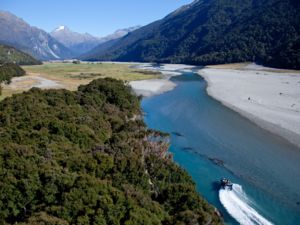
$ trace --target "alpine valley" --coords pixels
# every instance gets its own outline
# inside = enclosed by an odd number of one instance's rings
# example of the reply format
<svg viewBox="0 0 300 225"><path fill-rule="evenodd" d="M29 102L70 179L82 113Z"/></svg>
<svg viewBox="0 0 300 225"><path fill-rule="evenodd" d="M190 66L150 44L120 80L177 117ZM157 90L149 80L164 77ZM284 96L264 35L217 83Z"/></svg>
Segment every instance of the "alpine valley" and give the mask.
<svg viewBox="0 0 300 225"><path fill-rule="evenodd" d="M200 65L232 63L250 61L274 67L300 69L300 6L300 2L295 0L197 0L190 4L182 7L160 20L154 22L135 31L124 37L119 39L113 43L105 43L103 47L98 47L98 51L93 51L81 58L87 60L106 60L151 62L195 64Z"/></svg>
<svg viewBox="0 0 300 225"><path fill-rule="evenodd" d="M2 0L0 7L0 225L70 225L238 225L297 225L300 219L300 0L208 0L96 1L27 0L23 1Z"/></svg>

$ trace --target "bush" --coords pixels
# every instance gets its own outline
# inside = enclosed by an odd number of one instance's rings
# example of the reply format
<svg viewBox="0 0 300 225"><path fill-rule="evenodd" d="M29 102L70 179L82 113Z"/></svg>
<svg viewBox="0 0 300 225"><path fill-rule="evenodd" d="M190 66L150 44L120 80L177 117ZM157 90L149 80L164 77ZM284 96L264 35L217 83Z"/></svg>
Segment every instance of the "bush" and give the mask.
<svg viewBox="0 0 300 225"><path fill-rule="evenodd" d="M17 77L25 75L26 72L19 66L15 64L11 63L7 63L3 65L0 65L0 82L3 82L10 83L12 78L15 77Z"/></svg>
<svg viewBox="0 0 300 225"><path fill-rule="evenodd" d="M55 224L59 225L74 224L173 224L182 221L187 221L186 215L194 215L192 221L202 224L206 223L206 215L211 215L211 224L220 224L220 219L214 215L213 208L198 195L191 179L184 171L167 158L161 157L156 153L157 149L164 150L164 145L150 143L146 138L154 132L147 129L142 121L132 119L133 115L140 114L140 104L138 98L131 94L131 89L120 81L107 78L96 80L85 86L81 86L76 92L64 90L42 90L35 88L22 94L15 95L0 102L0 220L0 224Z"/></svg>

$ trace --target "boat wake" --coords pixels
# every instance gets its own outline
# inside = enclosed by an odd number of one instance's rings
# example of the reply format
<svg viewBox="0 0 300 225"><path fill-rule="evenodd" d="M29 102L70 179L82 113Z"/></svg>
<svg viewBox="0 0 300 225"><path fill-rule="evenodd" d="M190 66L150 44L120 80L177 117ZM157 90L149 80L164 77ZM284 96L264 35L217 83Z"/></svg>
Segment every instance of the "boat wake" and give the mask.
<svg viewBox="0 0 300 225"><path fill-rule="evenodd" d="M219 197L222 204L231 216L237 220L240 224L245 225L271 225L273 224L261 215L253 208L251 207L250 203L251 203L247 196L240 185L236 184L233 184L233 187L231 191L226 189L221 189L219 192Z"/></svg>

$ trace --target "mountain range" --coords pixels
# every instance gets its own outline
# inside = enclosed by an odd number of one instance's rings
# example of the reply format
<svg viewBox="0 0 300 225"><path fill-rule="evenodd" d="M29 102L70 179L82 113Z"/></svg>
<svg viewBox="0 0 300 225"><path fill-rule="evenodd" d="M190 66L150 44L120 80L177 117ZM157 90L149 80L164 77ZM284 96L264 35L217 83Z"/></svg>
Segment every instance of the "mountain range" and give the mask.
<svg viewBox="0 0 300 225"><path fill-rule="evenodd" d="M66 26L60 26L50 33L51 36L70 49L75 55L79 55L84 53L90 50L99 44L100 44L100 38L95 37L87 33L82 34L72 31Z"/></svg>
<svg viewBox="0 0 300 225"><path fill-rule="evenodd" d="M115 32L99 39L102 41L100 42L103 43L113 40L121 38L125 36L129 33L142 27L140 26L134 26L132 27L121 29L116 30Z"/></svg>
<svg viewBox="0 0 300 225"><path fill-rule="evenodd" d="M230 63L250 61L269 66L283 68L300 69L300 2L296 0L197 0L176 10L162 19L142 27L135 27L119 30L112 34L102 38L96 37L86 33L82 34L72 31L67 26L60 26L50 34L40 29L31 26L21 19L8 12L0 12L0 43L10 45L32 55L38 59L45 60L76 58L89 61L133 61L167 63L180 63L201 65Z"/></svg>
<svg viewBox="0 0 300 225"><path fill-rule="evenodd" d="M22 19L9 12L4 11L0 11L0 27L1 31L0 36L0 44L11 46L28 54L40 60L58 60L75 58L91 50L98 45L103 43L123 37L132 31L139 28L139 26L132 27L118 30L111 34L104 37L95 37L87 33L83 34L73 31L66 26L60 26L50 33L30 25Z"/></svg>
<svg viewBox="0 0 300 225"><path fill-rule="evenodd" d="M8 12L0 11L0 26L1 30L0 35L0 43L9 45L21 50L41 60L50 60L67 58L71 58L74 54L69 49L59 42L46 32L38 28L31 26L23 20Z"/></svg>
<svg viewBox="0 0 300 225"><path fill-rule="evenodd" d="M71 30L66 26L60 26L50 33L52 37L53 37L67 47L78 56L87 52L91 50L98 45L106 42L109 41L120 38L126 35L130 32L134 30L139 28L139 26L132 27L124 29L120 29L114 32L114 33L104 37L97 37L90 35L92 34L85 33L83 34L75 32Z"/></svg>
<svg viewBox="0 0 300 225"><path fill-rule="evenodd" d="M300 2L295 0L197 0L192 3L182 7L162 19L136 30L121 38L112 42L105 43L97 47L90 52L85 54L81 59L88 60L131 61L173 63L198 64L196 65L218 64L250 61L271 66L285 68L300 69Z"/></svg>
<svg viewBox="0 0 300 225"><path fill-rule="evenodd" d="M102 38L101 39L100 43L95 47L89 51L87 51L81 55L80 56L79 58L85 59L86 58L90 58L90 56L95 54L96 55L100 52L102 52L106 50L115 44L118 43L119 40L127 35L132 32L141 28L141 26L133 26L135 27L131 27L124 29L120 29L114 32L114 33Z"/></svg>

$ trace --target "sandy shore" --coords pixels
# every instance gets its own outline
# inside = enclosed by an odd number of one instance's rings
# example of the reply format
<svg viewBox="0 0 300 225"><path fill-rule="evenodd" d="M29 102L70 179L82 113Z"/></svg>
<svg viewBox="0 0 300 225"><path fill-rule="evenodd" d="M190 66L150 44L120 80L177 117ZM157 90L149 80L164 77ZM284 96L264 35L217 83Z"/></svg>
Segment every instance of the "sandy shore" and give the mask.
<svg viewBox="0 0 300 225"><path fill-rule="evenodd" d="M231 68L229 67L212 67L199 70L199 74L207 81L208 85L207 91L209 95L218 100L228 107L238 112L254 122L261 127L286 139L290 142L300 147L300 71L290 71L267 68L253 64L244 64L239 67L235 66Z"/></svg>

